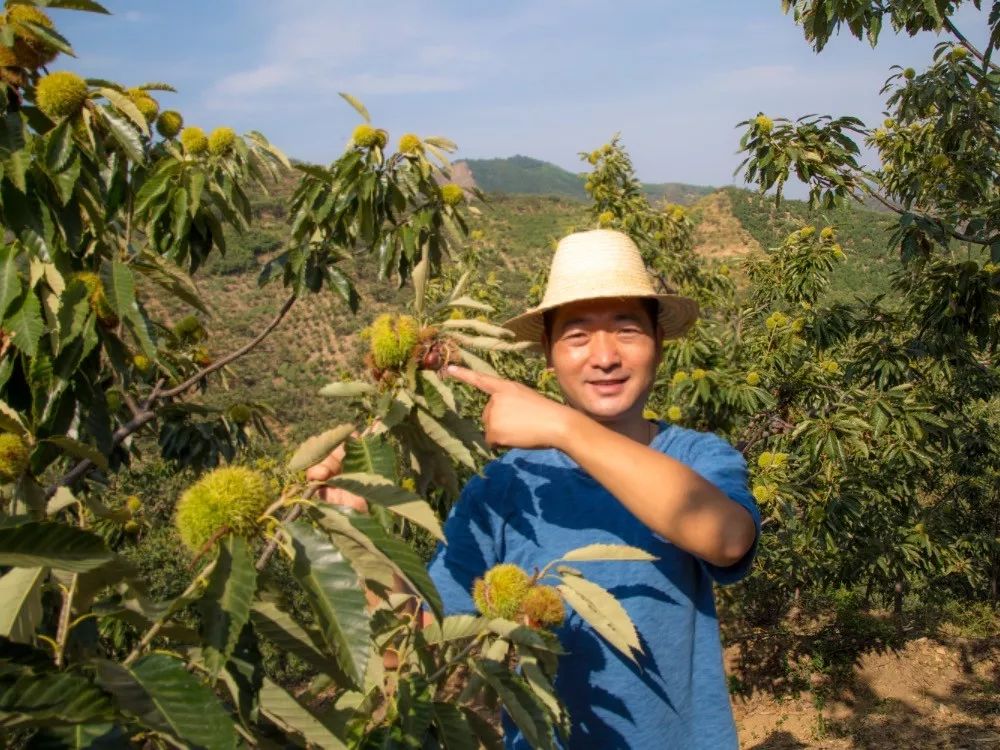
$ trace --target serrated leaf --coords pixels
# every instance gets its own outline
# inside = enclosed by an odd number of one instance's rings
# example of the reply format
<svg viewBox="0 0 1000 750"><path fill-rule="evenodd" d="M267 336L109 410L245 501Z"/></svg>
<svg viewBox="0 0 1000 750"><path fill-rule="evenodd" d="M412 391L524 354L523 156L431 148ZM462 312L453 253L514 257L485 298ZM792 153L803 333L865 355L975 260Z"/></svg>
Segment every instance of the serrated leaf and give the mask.
<svg viewBox="0 0 1000 750"><path fill-rule="evenodd" d="M601 636L624 655L635 663L635 657L633 651L642 653L642 648L633 624L627 613L614 596L594 582L573 575L563 574L561 577L562 583L557 586L565 601Z"/></svg>
<svg viewBox="0 0 1000 750"><path fill-rule="evenodd" d="M5 431L17 433L23 437L28 434L23 418L17 411L10 407L7 403L0 401L0 429Z"/></svg>
<svg viewBox="0 0 1000 750"><path fill-rule="evenodd" d="M109 465L106 456L93 446L88 444L66 436L47 437L43 442L54 445L61 449L64 453L79 459L86 459L102 470L107 470Z"/></svg>
<svg viewBox="0 0 1000 750"><path fill-rule="evenodd" d="M490 305L476 300L468 296L463 296L448 301L447 305L451 307L457 307L473 309L490 313L494 311Z"/></svg>
<svg viewBox="0 0 1000 750"><path fill-rule="evenodd" d="M438 394L442 403L450 410L454 412L457 408L453 391L447 384L445 384L437 373L431 370L419 370L419 376L424 382ZM425 398L427 392L425 388Z"/></svg>
<svg viewBox="0 0 1000 750"><path fill-rule="evenodd" d="M316 617L319 631L325 643L331 650L344 678L356 686L360 686L370 652L370 629L365 597L357 573L328 537L302 521L283 525L291 538L294 555L292 566L292 574L302 587L312 610Z"/></svg>
<svg viewBox="0 0 1000 750"><path fill-rule="evenodd" d="M533 748L554 748L552 728L542 704L521 678L514 675L502 664L489 660L476 660L473 668L494 690L511 718L521 731L528 742Z"/></svg>
<svg viewBox="0 0 1000 750"><path fill-rule="evenodd" d="M206 315L211 315L210 310L203 300L192 278L180 267L168 259L149 252L145 252L132 263L132 268L163 289Z"/></svg>
<svg viewBox="0 0 1000 750"><path fill-rule="evenodd" d="M376 474L395 481L395 455L392 448L382 436L368 436L360 439L352 439L347 442L345 455L342 466L344 473L357 473Z"/></svg>
<svg viewBox="0 0 1000 750"><path fill-rule="evenodd" d="M608 561L612 560L627 561L654 561L658 558L639 548L627 545L611 544L591 544L571 550L563 555L560 559L564 561Z"/></svg>
<svg viewBox="0 0 1000 750"><path fill-rule="evenodd" d="M363 498L367 501L381 505L396 514L424 528L441 541L445 541L444 533L436 514L429 504L417 494L396 485L391 481L379 475L347 473L333 478L327 483L332 486L340 487Z"/></svg>
<svg viewBox="0 0 1000 750"><path fill-rule="evenodd" d="M350 424L342 424L319 435L309 438L300 445L289 462L289 468L293 471L299 471L304 470L318 463L324 459L338 446L350 437L355 428Z"/></svg>
<svg viewBox="0 0 1000 750"><path fill-rule="evenodd" d="M112 717L114 709L110 698L89 680L73 672L49 672L24 667L16 678L0 684L0 713L6 730L16 727L50 727L56 725L106 721Z"/></svg>
<svg viewBox="0 0 1000 750"><path fill-rule="evenodd" d="M432 645L451 641L464 639L476 636L482 631L487 622L484 617L468 614L446 616L443 621L437 621L430 623L424 627L421 633L427 643Z"/></svg>
<svg viewBox="0 0 1000 750"><path fill-rule="evenodd" d="M450 703L435 701L433 705L434 721L438 728L441 741L446 750L478 750L479 744L475 739L473 731L461 710Z"/></svg>
<svg viewBox="0 0 1000 750"><path fill-rule="evenodd" d="M388 534L377 521L366 514L355 514L347 515L333 508L319 508L320 523L331 533L338 544L341 537L348 539L364 548L409 584L413 591L423 598L438 619L443 618L443 603L421 559L410 546Z"/></svg>
<svg viewBox="0 0 1000 750"><path fill-rule="evenodd" d="M150 134L147 121L141 112L128 96L123 94L115 89L102 87L97 89L100 94L109 101L121 112L138 128L143 135L149 136Z"/></svg>
<svg viewBox="0 0 1000 750"><path fill-rule="evenodd" d="M355 398L359 396L368 395L376 392L375 387L370 384L360 381L341 382L332 382L320 389L320 395L341 398Z"/></svg>
<svg viewBox="0 0 1000 750"><path fill-rule="evenodd" d="M416 411L417 422L430 439L456 460L471 469L476 470L475 461L470 451L461 441L456 438L426 410L419 407Z"/></svg>
<svg viewBox="0 0 1000 750"><path fill-rule="evenodd" d="M459 329L470 330L483 335L495 338L510 338L514 336L513 331L490 323L473 319L448 319L441 324L441 328L448 329Z"/></svg>
<svg viewBox="0 0 1000 750"><path fill-rule="evenodd" d="M44 323L41 312L41 307L37 297L30 291L25 294L23 301L13 314L8 317L3 323L3 328L10 332L12 343L21 351L30 357L36 356L40 339L44 332Z"/></svg>
<svg viewBox="0 0 1000 750"><path fill-rule="evenodd" d="M338 737L319 719L293 698L287 691L265 678L260 693L260 704L262 712L284 730L299 734L308 742L323 748L334 750L346 749L344 742Z"/></svg>
<svg viewBox="0 0 1000 750"><path fill-rule="evenodd" d="M17 255L17 246L13 243L0 247L0 319L4 316L11 305L21 293L21 285L16 263Z"/></svg>
<svg viewBox="0 0 1000 750"><path fill-rule="evenodd" d="M238 738L233 720L210 689L186 670L182 661L162 653L152 653L142 658L130 667L103 660L97 661L98 682L115 696L120 706L137 717L140 723L153 730L166 733L196 747L218 750L235 748Z"/></svg>
<svg viewBox="0 0 1000 750"><path fill-rule="evenodd" d="M114 554L107 548L103 539L94 533L61 523L41 521L25 523L17 526L0 528L0 565L20 567L49 567L76 572L85 572L98 567L114 559Z"/></svg>
<svg viewBox="0 0 1000 750"><path fill-rule="evenodd" d="M340 669L325 655L312 634L300 625L288 614L279 608L274 602L266 600L258 600L253 603L250 615L250 619L258 635L270 641L281 650L292 653L309 666L322 672L337 675Z"/></svg>
<svg viewBox="0 0 1000 750"><path fill-rule="evenodd" d="M256 590L257 575L252 550L246 540L231 534L226 536L218 546L218 558L209 576L205 591L199 602L205 662L212 676L217 676L231 654L249 617L251 604Z"/></svg>
<svg viewBox="0 0 1000 750"><path fill-rule="evenodd" d="M497 372L489 363L464 349L460 348L458 350L464 364L470 369L479 372L495 376L499 376Z"/></svg>
<svg viewBox="0 0 1000 750"><path fill-rule="evenodd" d="M96 109L104 119L112 136L122 149L130 160L138 164L142 164L146 161L139 134L126 118L106 107L100 107Z"/></svg>
<svg viewBox="0 0 1000 750"><path fill-rule="evenodd" d="M47 568L14 568L0 578L0 635L16 642L29 644L33 642L35 631L42 618L41 586L48 572Z"/></svg>
<svg viewBox="0 0 1000 750"><path fill-rule="evenodd" d="M347 102L362 116L366 123L370 123L371 119L367 109L357 98L345 92L339 92L339 95Z"/></svg>

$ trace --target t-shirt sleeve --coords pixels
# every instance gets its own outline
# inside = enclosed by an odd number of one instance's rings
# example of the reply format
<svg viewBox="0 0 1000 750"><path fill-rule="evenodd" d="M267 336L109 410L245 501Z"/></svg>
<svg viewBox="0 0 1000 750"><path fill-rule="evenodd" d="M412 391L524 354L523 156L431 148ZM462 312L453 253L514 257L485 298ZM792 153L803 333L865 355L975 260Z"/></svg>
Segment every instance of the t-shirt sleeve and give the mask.
<svg viewBox="0 0 1000 750"><path fill-rule="evenodd" d="M474 476L466 485L445 521L444 532L447 543L439 543L428 568L429 573L442 598L445 614L471 613L476 610L470 594L475 579L497 563L502 542L502 516L499 510L505 489L504 475L511 469L495 462L488 466L482 475Z"/></svg>
<svg viewBox="0 0 1000 750"><path fill-rule="evenodd" d="M729 498L743 507L751 514L755 527L755 538L752 546L740 560L728 566L720 566L701 560L702 564L713 580L722 585L738 582L749 573L758 547L761 531L761 515L748 486L748 471L744 456L725 440L713 434L705 433L691 447L688 463L690 467L725 493Z"/></svg>

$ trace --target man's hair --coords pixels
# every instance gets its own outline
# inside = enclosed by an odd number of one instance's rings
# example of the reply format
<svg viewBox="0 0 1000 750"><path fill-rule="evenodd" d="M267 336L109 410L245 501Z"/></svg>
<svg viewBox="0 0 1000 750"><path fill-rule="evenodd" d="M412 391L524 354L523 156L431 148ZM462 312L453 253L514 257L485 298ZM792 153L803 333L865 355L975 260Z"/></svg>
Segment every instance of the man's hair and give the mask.
<svg viewBox="0 0 1000 750"><path fill-rule="evenodd" d="M658 327L659 313L659 303L657 299L653 298L644 297L639 300L649 320L654 336ZM551 343L551 335L553 322L557 308L553 308L543 312L543 324L545 339Z"/></svg>

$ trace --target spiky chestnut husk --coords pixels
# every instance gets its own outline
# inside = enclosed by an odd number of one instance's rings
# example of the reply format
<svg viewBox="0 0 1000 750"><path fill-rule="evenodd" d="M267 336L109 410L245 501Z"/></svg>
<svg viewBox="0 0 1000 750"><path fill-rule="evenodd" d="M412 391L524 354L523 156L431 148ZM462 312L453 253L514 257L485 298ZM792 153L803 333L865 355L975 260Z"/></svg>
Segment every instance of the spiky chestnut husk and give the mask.
<svg viewBox="0 0 1000 750"><path fill-rule="evenodd" d="M227 413L229 418L236 424L245 424L251 420L252 413L250 408L243 404L237 404L230 407Z"/></svg>
<svg viewBox="0 0 1000 750"><path fill-rule="evenodd" d="M916 74L915 70L911 67L907 67L909 68L904 69L903 74L904 78L908 80L913 80Z"/></svg>
<svg viewBox="0 0 1000 750"><path fill-rule="evenodd" d="M136 495L130 495L126 500L126 507L130 513L134 514L140 511L143 505L141 498Z"/></svg>
<svg viewBox="0 0 1000 750"><path fill-rule="evenodd" d="M173 333L179 338L185 338L197 341L203 340L206 336L206 332L200 320L194 315L187 315L179 320L173 327Z"/></svg>
<svg viewBox="0 0 1000 750"><path fill-rule="evenodd" d="M127 95L143 116L147 122L153 122L159 113L159 103L143 89L132 88L127 90Z"/></svg>
<svg viewBox="0 0 1000 750"><path fill-rule="evenodd" d="M768 134L771 132L773 125L773 121L765 115L761 114L755 117L753 122L756 129L763 134Z"/></svg>
<svg viewBox="0 0 1000 750"><path fill-rule="evenodd" d="M236 140L236 133L232 128L223 126L213 130L208 139L208 148L210 153L217 156L226 154L233 146Z"/></svg>
<svg viewBox="0 0 1000 750"><path fill-rule="evenodd" d="M139 372L144 374L150 371L152 364L151 360L143 354L135 354L132 359L132 364Z"/></svg>
<svg viewBox="0 0 1000 750"><path fill-rule="evenodd" d="M465 196L462 188L458 185L454 183L449 183L441 186L440 191L443 203L450 206L454 206L463 202Z"/></svg>
<svg viewBox="0 0 1000 750"><path fill-rule="evenodd" d="M74 73L66 71L58 71L43 77L38 83L36 90L36 104L42 112L52 119L61 119L75 114L79 111L87 97L88 89L86 82L79 76Z"/></svg>
<svg viewBox="0 0 1000 750"><path fill-rule="evenodd" d="M217 469L205 475L186 490L177 504L175 516L175 526L184 545L194 553L199 552L212 537L225 527L235 534L246 537L253 535L257 528L257 520L269 504L272 495L271 487L262 473L244 467L231 466Z"/></svg>
<svg viewBox="0 0 1000 750"><path fill-rule="evenodd" d="M137 534L141 530L141 526L137 521L129 519L123 526L124 531L128 534L133 535Z"/></svg>
<svg viewBox="0 0 1000 750"><path fill-rule="evenodd" d="M410 155L417 155L424 152L424 147L419 137L414 134L408 133L401 136L398 146L398 151L403 154Z"/></svg>
<svg viewBox="0 0 1000 750"><path fill-rule="evenodd" d="M193 362L200 367L206 367L212 364L213 360L208 349L202 346L198 346L193 349L191 354Z"/></svg>
<svg viewBox="0 0 1000 750"><path fill-rule="evenodd" d="M60 52L26 25L17 25L14 32L15 38L12 53L16 61L10 64L30 69L35 69L50 64ZM54 28L51 19L37 7L26 5L14 5L7 11L3 20L5 26L30 22L46 28Z"/></svg>
<svg viewBox="0 0 1000 750"><path fill-rule="evenodd" d="M600 227L604 228L610 226L614 222L615 216L613 212L609 211L604 211L599 214L598 219L598 223Z"/></svg>
<svg viewBox="0 0 1000 750"><path fill-rule="evenodd" d="M30 449L21 436L13 433L1 433L0 438L0 482L7 483L12 482L22 475L28 465L30 454Z"/></svg>
<svg viewBox="0 0 1000 750"><path fill-rule="evenodd" d="M355 145L362 148L385 147L387 140L387 135L386 131L375 128L368 124L361 124L356 127L352 134L352 139Z"/></svg>
<svg viewBox="0 0 1000 750"><path fill-rule="evenodd" d="M674 405L667 408L666 415L670 421L677 422L681 420L683 416L683 411L678 405Z"/></svg>
<svg viewBox="0 0 1000 750"><path fill-rule="evenodd" d="M160 114L156 122L156 130L162 137L170 139L175 137L180 133L183 126L183 117L178 111L168 110Z"/></svg>
<svg viewBox="0 0 1000 750"><path fill-rule="evenodd" d="M551 628L559 627L565 621L565 609L561 596L553 586L538 585L531 588L522 602L522 609L531 626Z"/></svg>
<svg viewBox="0 0 1000 750"><path fill-rule="evenodd" d="M478 610L487 617L496 618L515 619L520 611L522 603L531 586L531 581L527 573L515 564L498 564L486 572L483 578L476 579L472 593L474 602Z"/></svg>
<svg viewBox="0 0 1000 750"><path fill-rule="evenodd" d="M374 366L381 370L401 368L407 362L411 353L420 340L420 329L415 319L406 315L393 315L388 313L378 316L369 329L370 349Z"/></svg>
<svg viewBox="0 0 1000 750"><path fill-rule="evenodd" d="M180 134L180 140L185 152L191 155L199 155L205 153L208 148L208 140L204 132L200 127L194 126L190 126L183 129Z"/></svg>

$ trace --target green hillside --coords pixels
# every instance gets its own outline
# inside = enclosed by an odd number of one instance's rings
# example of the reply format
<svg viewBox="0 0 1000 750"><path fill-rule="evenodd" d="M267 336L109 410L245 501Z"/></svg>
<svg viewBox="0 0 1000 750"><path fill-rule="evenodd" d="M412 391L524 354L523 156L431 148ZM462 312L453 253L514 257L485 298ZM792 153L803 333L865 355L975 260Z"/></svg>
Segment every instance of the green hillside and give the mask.
<svg viewBox="0 0 1000 750"><path fill-rule="evenodd" d="M529 157L518 155L507 158L465 160L479 188L488 193L539 195L549 195L585 201L587 196L583 186L584 177L550 163ZM701 197L713 192L715 188L679 183L644 183L644 189L652 199L684 204L689 204Z"/></svg>

